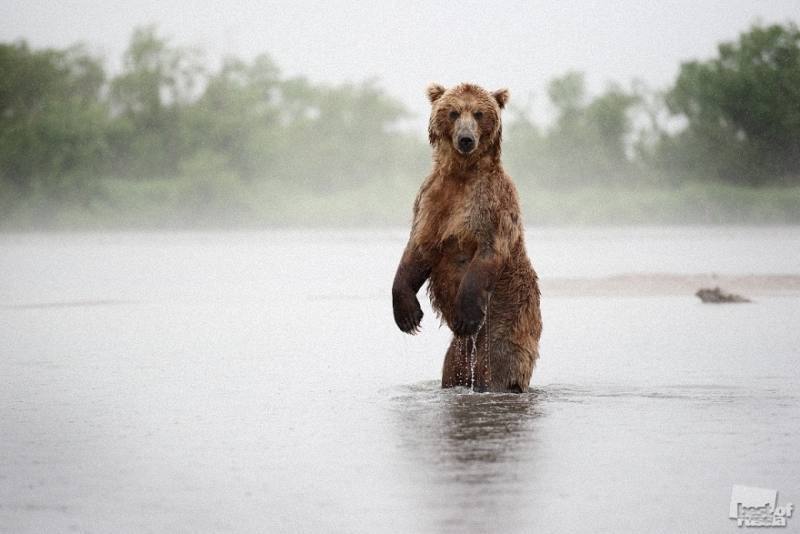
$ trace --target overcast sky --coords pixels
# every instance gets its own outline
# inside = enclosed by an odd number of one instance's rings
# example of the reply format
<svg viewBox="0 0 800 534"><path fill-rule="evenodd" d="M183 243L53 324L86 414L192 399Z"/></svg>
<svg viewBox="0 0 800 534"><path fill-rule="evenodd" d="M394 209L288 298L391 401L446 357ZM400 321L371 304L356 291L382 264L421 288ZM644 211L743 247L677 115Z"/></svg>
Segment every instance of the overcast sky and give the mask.
<svg viewBox="0 0 800 534"><path fill-rule="evenodd" d="M646 2L641 0L597 1L464 1L456 2L386 1L366 2L344 1L217 1L204 0L173 2L161 0L105 1L0 0L0 39L7 41L23 38L36 47L51 46L61 47L81 41L109 59L108 66L115 67L134 26L155 23L174 43L201 46L213 58L229 52L246 58L268 51L286 74L305 74L314 81L357 81L376 76L384 89L403 100L416 115L427 115L424 86L433 80L447 85L470 80L490 88L509 87L513 98L522 99L531 94L541 103L545 81L570 69L585 71L591 92L598 92L610 79L626 83L636 76L652 87L663 87L673 80L681 60L712 56L719 41L733 39L757 19L767 23L800 19L800 1L703 0Z"/></svg>

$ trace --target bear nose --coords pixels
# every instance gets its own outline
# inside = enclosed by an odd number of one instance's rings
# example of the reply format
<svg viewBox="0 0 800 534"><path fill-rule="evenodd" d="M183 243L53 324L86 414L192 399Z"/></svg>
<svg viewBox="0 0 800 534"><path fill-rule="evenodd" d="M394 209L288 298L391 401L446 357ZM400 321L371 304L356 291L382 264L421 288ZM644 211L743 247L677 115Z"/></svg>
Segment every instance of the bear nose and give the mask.
<svg viewBox="0 0 800 534"><path fill-rule="evenodd" d="M458 140L458 148L463 152L469 152L474 147L475 141L473 137L464 135L466 136L460 136Z"/></svg>

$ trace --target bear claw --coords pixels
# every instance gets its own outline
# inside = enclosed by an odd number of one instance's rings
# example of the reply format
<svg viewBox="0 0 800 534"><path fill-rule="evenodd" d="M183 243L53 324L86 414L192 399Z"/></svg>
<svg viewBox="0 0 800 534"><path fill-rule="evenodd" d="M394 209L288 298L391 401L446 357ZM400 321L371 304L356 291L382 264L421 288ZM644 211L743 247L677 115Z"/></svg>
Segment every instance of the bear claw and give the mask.
<svg viewBox="0 0 800 534"><path fill-rule="evenodd" d="M395 308L395 321L400 330L405 333L413 335L419 332L423 313L418 304L417 304L416 309L406 310Z"/></svg>

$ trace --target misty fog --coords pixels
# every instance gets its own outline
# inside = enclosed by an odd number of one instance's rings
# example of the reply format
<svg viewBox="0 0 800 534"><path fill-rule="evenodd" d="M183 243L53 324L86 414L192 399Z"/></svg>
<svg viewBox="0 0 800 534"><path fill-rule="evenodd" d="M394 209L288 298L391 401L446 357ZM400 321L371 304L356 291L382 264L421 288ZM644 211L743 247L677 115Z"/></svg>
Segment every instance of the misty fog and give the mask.
<svg viewBox="0 0 800 534"><path fill-rule="evenodd" d="M757 62L720 73L717 80L698 76L695 64L708 70L726 64L719 47L733 46L744 65L797 38L790 4L737 3L637 5L509 3L487 15L481 3L460 4L456 17L443 7L394 3L365 7L355 3L271 5L243 3L231 8L197 1L185 12L159 3L77 4L50 6L33 2L10 8L0 27L4 41L3 66L8 81L0 156L0 226L11 229L151 228L402 225L409 220L408 204L431 165L426 138L428 106L423 90L430 81L450 85L463 81L512 90L511 104L504 114L504 162L520 190L526 221L532 224L785 223L797 221L799 152L795 97L783 90L796 75L789 64L769 76ZM753 82L765 85L761 91L739 92Z"/></svg>
<svg viewBox="0 0 800 534"><path fill-rule="evenodd" d="M0 532L729 532L758 515L734 496L748 492L777 495L764 516L798 532L800 519L776 513L799 499L800 377L800 150L800 12L795 2L458 2L180 2L0 2ZM539 276L525 281L541 289L542 337L530 387L517 394L480 392L473 386L442 389L442 361L451 343L465 344L437 314L423 285L417 295L423 314L418 335L405 335L394 321L393 279L409 238L414 198L433 165L426 88L432 81L450 87L464 81L511 92L502 116L502 162L517 188L523 216L516 236ZM478 329L513 332L486 304ZM458 249L456 270L472 268L466 250Z"/></svg>

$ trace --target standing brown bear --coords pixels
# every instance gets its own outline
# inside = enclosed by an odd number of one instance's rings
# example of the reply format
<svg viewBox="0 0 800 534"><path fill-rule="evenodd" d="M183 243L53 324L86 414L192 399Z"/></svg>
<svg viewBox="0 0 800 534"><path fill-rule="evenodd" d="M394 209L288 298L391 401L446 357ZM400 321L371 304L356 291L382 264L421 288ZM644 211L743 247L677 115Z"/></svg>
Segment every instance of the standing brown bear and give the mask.
<svg viewBox="0 0 800 534"><path fill-rule="evenodd" d="M510 96L505 89L490 93L476 85L462 84L448 90L434 83L427 90L432 107L429 125L429 139L434 151L433 171L422 184L414 204L411 234L396 273L392 290L394 317L399 328L406 333L417 333L423 315L416 293L428 278L428 292L434 309L455 334L445 357L442 381L442 387L471 386L480 391L527 391L537 356L541 331L540 296L536 274L527 256L517 192L501 163L501 112Z"/></svg>

